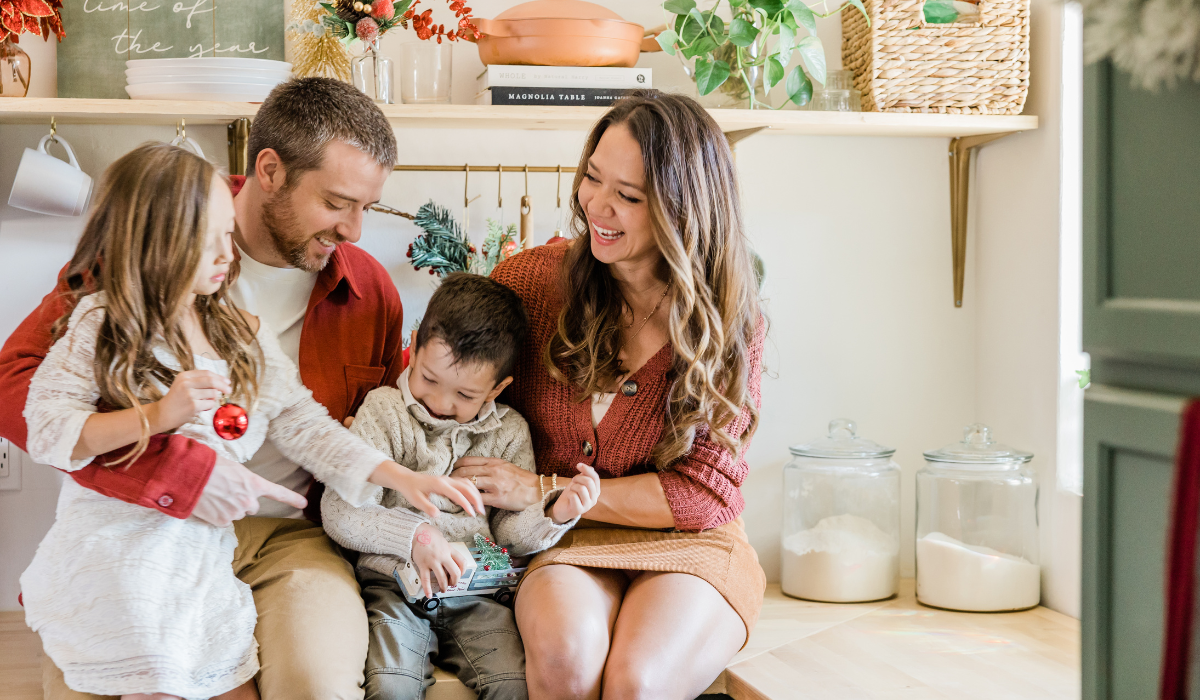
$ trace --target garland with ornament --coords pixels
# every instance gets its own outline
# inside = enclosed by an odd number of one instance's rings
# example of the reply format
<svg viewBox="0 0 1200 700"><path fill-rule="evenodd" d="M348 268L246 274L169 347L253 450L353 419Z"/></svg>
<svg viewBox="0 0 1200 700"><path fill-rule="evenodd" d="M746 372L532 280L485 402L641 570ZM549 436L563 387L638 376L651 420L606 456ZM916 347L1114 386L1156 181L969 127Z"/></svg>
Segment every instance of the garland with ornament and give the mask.
<svg viewBox="0 0 1200 700"><path fill-rule="evenodd" d="M469 272L486 276L500 262L514 255L519 250L517 225L511 223L506 229L493 219L487 219L488 232L483 243L481 253L472 245L467 234L448 209L430 201L419 209L413 221L422 231L409 246L406 254L416 270L428 269L430 275L437 275L442 278L454 272Z"/></svg>
<svg viewBox="0 0 1200 700"><path fill-rule="evenodd" d="M0 43L7 40L19 44L19 35L23 33L38 35L46 41L52 32L60 43L65 35L61 18L62 0L0 0Z"/></svg>

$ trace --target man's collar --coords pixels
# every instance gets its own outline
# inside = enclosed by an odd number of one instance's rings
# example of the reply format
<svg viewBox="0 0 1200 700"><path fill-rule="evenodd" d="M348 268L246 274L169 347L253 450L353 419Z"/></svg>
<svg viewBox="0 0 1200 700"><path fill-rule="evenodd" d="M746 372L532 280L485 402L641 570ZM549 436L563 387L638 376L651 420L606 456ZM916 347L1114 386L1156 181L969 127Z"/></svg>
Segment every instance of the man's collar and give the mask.
<svg viewBox="0 0 1200 700"><path fill-rule="evenodd" d="M361 299L362 295L356 280L354 268L349 259L344 249L350 243L342 243L337 246L331 256L329 261L319 274L319 282L327 288L327 294L337 287L344 278L347 283L351 292L356 298Z"/></svg>

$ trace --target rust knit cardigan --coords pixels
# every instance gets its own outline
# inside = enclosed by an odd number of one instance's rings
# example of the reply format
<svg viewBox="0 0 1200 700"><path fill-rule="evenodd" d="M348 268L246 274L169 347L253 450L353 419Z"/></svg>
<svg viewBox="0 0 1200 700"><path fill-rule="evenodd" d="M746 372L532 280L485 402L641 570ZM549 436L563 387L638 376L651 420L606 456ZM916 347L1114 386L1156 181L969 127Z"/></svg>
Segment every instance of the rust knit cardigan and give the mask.
<svg viewBox="0 0 1200 700"><path fill-rule="evenodd" d="M569 241L534 247L498 265L491 276L515 291L524 302L530 321L530 331L514 372L514 381L501 399L522 414L530 425L538 473L573 477L576 463L590 464L604 478L631 476L656 470L650 457L663 432L672 353L669 343L627 380L627 390L618 392L600 425L593 429L590 401L575 401L578 389L552 380L542 361L543 351L556 328L561 305L560 272ZM744 457L737 457L709 438L706 431L698 431L689 454L658 475L673 514L677 531L697 531L718 527L739 517L745 506L740 487L749 470ZM757 409L760 404L760 383L765 324L761 322L749 349L747 390ZM742 435L750 420L746 410L726 428L731 435Z"/></svg>

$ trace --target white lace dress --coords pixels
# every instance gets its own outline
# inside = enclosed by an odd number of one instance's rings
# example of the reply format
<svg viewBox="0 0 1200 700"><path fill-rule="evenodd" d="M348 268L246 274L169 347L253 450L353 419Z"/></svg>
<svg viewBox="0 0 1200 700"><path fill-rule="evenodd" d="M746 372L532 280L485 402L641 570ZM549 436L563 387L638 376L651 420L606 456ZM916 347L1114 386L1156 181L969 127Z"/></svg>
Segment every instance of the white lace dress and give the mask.
<svg viewBox="0 0 1200 700"><path fill-rule="evenodd" d="M104 695L163 692L187 698L208 698L238 687L257 673L256 613L250 588L235 577L231 566L236 542L232 527L218 528L192 517L182 520L85 489L67 478L60 493L55 522L21 579L27 624L40 634L47 654L63 672L68 686L75 691ZM349 501L363 504L370 485L364 481L386 456L362 442L330 417L301 382L295 365L282 353L274 334L264 324L256 336L265 360L260 370L258 399L248 410L251 419L246 435L233 442L216 437L209 410L176 431L213 448L221 456L240 463L249 459L269 436L285 455L303 466ZM28 448L34 460L71 472L86 466L91 460L71 460L71 453L99 397L93 367L96 337L104 315L102 293L83 298L71 317L69 330L51 349L32 380L25 411L29 431ZM196 357L196 367L227 375L226 362ZM154 350L163 363L179 368L166 352Z"/></svg>

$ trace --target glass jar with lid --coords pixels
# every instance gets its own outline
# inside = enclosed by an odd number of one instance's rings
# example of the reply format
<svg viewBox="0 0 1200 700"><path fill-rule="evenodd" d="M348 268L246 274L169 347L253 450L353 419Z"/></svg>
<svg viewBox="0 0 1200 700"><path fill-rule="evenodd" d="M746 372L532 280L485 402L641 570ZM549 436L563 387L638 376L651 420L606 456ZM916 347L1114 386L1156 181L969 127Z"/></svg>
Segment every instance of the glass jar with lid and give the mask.
<svg viewBox="0 0 1200 700"><path fill-rule="evenodd" d="M792 460L784 466L784 519L782 531L782 591L789 596L825 602L861 602L889 598L897 592L900 516L900 468L891 458L895 450L857 436L855 422L839 418L830 422L827 437L791 447Z"/></svg>
<svg viewBox="0 0 1200 700"><path fill-rule="evenodd" d="M1037 605L1040 599L1040 568L1038 562L1037 486L1034 472L1028 465L1033 455L995 442L985 424L966 425L963 441L923 453L928 464L916 475L917 495L916 556L918 601L929 606L963 611L992 612L1028 609Z"/></svg>

